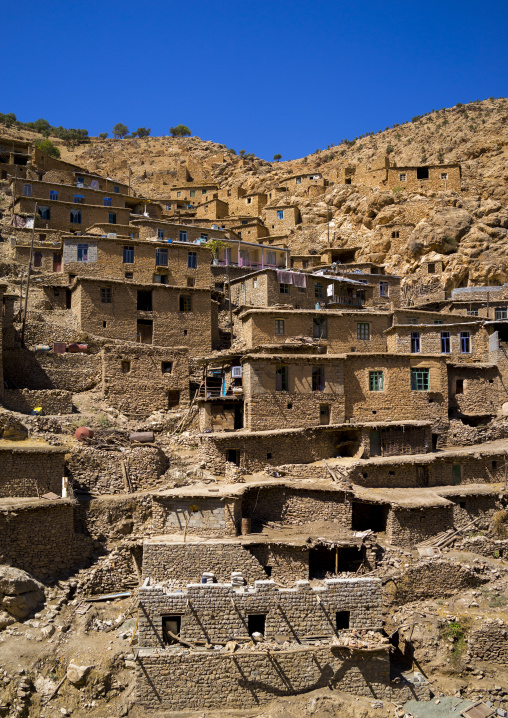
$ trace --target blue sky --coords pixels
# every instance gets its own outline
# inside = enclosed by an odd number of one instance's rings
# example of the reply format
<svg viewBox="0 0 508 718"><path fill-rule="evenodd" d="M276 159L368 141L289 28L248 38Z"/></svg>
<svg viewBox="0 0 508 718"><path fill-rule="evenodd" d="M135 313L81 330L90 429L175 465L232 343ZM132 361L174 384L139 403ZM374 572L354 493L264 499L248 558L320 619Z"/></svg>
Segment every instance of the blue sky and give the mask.
<svg viewBox="0 0 508 718"><path fill-rule="evenodd" d="M140 126L150 127L153 135L167 134L170 125L187 124L195 135L270 159L277 152L288 160L369 131L376 131L430 110L473 100L507 95L508 62L506 48L508 2L495 0L486 5L468 0L384 0L312 0L219 0L119 2L27 0L9 3L3 8L1 112L14 112L22 122L44 117L52 124L87 129L95 135L122 121L132 130Z"/></svg>

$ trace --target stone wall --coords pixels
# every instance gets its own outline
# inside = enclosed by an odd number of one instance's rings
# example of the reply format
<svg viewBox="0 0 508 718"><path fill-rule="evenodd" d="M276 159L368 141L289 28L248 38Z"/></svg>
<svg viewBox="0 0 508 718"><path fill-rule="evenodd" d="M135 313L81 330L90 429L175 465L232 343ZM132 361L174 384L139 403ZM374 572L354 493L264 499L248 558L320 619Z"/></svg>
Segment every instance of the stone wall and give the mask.
<svg viewBox="0 0 508 718"><path fill-rule="evenodd" d="M508 666L508 653L506 649L508 636L508 624L499 619L485 619L480 626L474 629L468 637L468 641L469 653L475 664L479 661L484 661L493 664L504 666Z"/></svg>
<svg viewBox="0 0 508 718"><path fill-rule="evenodd" d="M135 534L139 537L152 535L152 499L151 494L137 494L93 497L85 496L79 497L74 509L74 519L76 531L98 542L102 545L113 545L122 541L127 537L132 538Z"/></svg>
<svg viewBox="0 0 508 718"><path fill-rule="evenodd" d="M258 544L248 544L248 551L256 558L263 567L271 579L280 584L287 586L293 586L297 580L307 580L309 577L309 550L308 546L301 546L267 543L262 543Z"/></svg>
<svg viewBox="0 0 508 718"><path fill-rule="evenodd" d="M241 651L229 655L222 652L194 653L185 654L149 649L140 650L137 663L137 699L142 706L155 710L166 709L174 711L213 709L225 710L259 706L278 697L293 696L324 687L331 687L357 695L363 695L373 699L386 697L389 693L390 666L388 651L384 647L372 654L350 653L348 649L328 646L324 647L298 647L274 653Z"/></svg>
<svg viewBox="0 0 508 718"><path fill-rule="evenodd" d="M64 474L64 467L65 449L48 446L34 446L28 447L13 447L0 450L0 497L36 497L48 492L52 492L60 496L62 491L62 478Z"/></svg>
<svg viewBox="0 0 508 718"><path fill-rule="evenodd" d="M100 354L87 354L75 353L55 354L51 352L44 354L36 354L28 350L15 349L4 352L4 358L5 376L13 382L17 387L36 390L43 389L58 389L75 393L92 389L100 383L101 377L101 359ZM62 337L63 341L70 341L70 337ZM51 340L46 337L46 342ZM74 332L73 341L76 337Z"/></svg>
<svg viewBox="0 0 508 718"><path fill-rule="evenodd" d="M95 494L114 494L131 493L126 485L122 468L123 463L131 485L132 491L142 491L157 487L160 483L161 476L168 469L168 460L162 449L152 446L140 446L128 448L122 451L102 450L92 446L78 444L72 448L66 458L66 468L74 490Z"/></svg>
<svg viewBox="0 0 508 718"><path fill-rule="evenodd" d="M130 345L106 345L102 353L102 386L104 400L123 413L138 418L144 418L157 410L165 411L169 408L185 408L189 402L189 369L187 348L165 348L136 344Z"/></svg>
<svg viewBox="0 0 508 718"><path fill-rule="evenodd" d="M349 617L349 628L354 629L382 629L382 609L381 580L376 578L357 578L352 579L326 579L322 588L312 589L308 581L298 581L295 589L278 589L272 580L255 581L254 589L244 592L238 592L229 584L190 584L184 591L167 592L160 586L141 587L139 594L140 615L139 626L139 647L158 647L164 645L162 635L162 615L181 615L180 636L185 640L227 641L233 638L249 638L248 615L265 615L264 636L271 639L278 635L290 635L289 640L298 640L306 636L327 636L331 638L338 634L336 612L348 611Z"/></svg>
<svg viewBox="0 0 508 718"><path fill-rule="evenodd" d="M408 508L392 507L388 514L386 530L387 541L394 545L410 548L414 545L454 526L453 506L450 504L441 506Z"/></svg>
<svg viewBox="0 0 508 718"><path fill-rule="evenodd" d="M349 527L351 523L351 504L343 491L312 491L307 488L303 490L294 489L283 485L271 487L257 487L247 490L242 499L242 517L251 518L255 524L279 523L284 526L296 526L319 520L337 521L340 525Z"/></svg>
<svg viewBox="0 0 508 718"><path fill-rule="evenodd" d="M450 407L463 415L495 414L500 406L506 399L505 392L499 381L497 368L493 366L479 370L473 366L457 367L449 367L448 373L449 385L449 401ZM460 389L458 392L458 384Z"/></svg>
<svg viewBox="0 0 508 718"><path fill-rule="evenodd" d="M74 532L73 503L68 500L61 499L52 501L37 500L18 502L7 507L3 505L0 514L0 554L13 565L26 571L39 580L45 580L76 570L87 562L91 556L92 546L90 538Z"/></svg>
<svg viewBox="0 0 508 718"><path fill-rule="evenodd" d="M72 392L58 389L41 389L37 390L25 389L5 389L3 403L6 408L18 412L28 414L36 407L41 407L43 415L52 415L71 414L73 410L72 397Z"/></svg>
<svg viewBox="0 0 508 718"><path fill-rule="evenodd" d="M214 541L208 542L196 542L191 539L187 542L179 541L172 542L161 539L160 543L156 538L144 542L143 551L143 578L149 577L152 585L163 582L167 585L184 586L188 583L199 583L204 572L213 572L220 584L230 581L232 571L241 571L248 584L253 584L255 580L262 580L268 577L257 559L239 543Z"/></svg>

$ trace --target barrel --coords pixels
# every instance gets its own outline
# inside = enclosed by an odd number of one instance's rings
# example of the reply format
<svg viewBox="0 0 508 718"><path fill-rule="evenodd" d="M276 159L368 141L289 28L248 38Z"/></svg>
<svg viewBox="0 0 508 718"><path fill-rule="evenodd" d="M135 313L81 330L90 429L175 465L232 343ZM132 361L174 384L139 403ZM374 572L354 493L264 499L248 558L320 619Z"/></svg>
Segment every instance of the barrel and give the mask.
<svg viewBox="0 0 508 718"><path fill-rule="evenodd" d="M38 353L45 353L50 351L50 347L47 345L36 345L35 348L35 352Z"/></svg>
<svg viewBox="0 0 508 718"><path fill-rule="evenodd" d="M88 353L88 344L80 344L82 343L78 344L78 349L80 353Z"/></svg>
<svg viewBox="0 0 508 718"><path fill-rule="evenodd" d="M246 535L251 533L251 518L242 518L241 521L241 535Z"/></svg>
<svg viewBox="0 0 508 718"><path fill-rule="evenodd" d="M77 353L81 350L79 350L79 345L76 343L69 343L67 346L67 352L72 353Z"/></svg>
<svg viewBox="0 0 508 718"><path fill-rule="evenodd" d="M154 432L149 431L145 432L134 432L130 434L129 439L131 443L153 443L155 439Z"/></svg>
<svg viewBox="0 0 508 718"><path fill-rule="evenodd" d="M76 428L75 434L75 438L81 441L85 438L93 438L94 434L94 431L88 427L84 426L83 426Z"/></svg>

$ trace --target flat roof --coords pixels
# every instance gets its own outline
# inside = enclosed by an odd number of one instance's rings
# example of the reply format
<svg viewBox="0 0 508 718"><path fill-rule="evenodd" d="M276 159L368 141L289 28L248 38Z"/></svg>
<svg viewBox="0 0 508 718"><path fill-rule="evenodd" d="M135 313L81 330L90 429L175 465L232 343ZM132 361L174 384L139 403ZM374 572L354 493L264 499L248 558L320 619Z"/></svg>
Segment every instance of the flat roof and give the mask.
<svg viewBox="0 0 508 718"><path fill-rule="evenodd" d="M320 425L312 427L295 428L255 431L248 431L240 430L233 432L218 432L202 433L198 435L201 438L212 438L227 441L231 441L237 439L252 437L259 437L289 434L298 434L349 429L376 428L407 427L430 427L432 422L424 421L411 420L409 421L344 423L325 425Z"/></svg>

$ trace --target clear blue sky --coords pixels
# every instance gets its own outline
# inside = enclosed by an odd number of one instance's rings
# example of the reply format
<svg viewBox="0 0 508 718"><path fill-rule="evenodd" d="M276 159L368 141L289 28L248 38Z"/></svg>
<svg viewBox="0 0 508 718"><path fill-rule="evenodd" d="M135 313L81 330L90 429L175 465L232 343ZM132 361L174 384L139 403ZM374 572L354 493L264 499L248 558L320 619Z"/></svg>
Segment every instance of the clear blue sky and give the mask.
<svg viewBox="0 0 508 718"><path fill-rule="evenodd" d="M507 95L508 66L506 40L508 25L508 3L504 0L480 3L469 0L348 0L262 0L126 1L27 0L5 4L2 14L2 86L0 112L14 112L22 122L44 118L52 124L87 129L93 136L121 121L132 130L140 126L150 127L153 135L167 134L170 125L187 124L195 135L271 159L275 152L290 160L368 131L376 131L430 110L480 98Z"/></svg>

